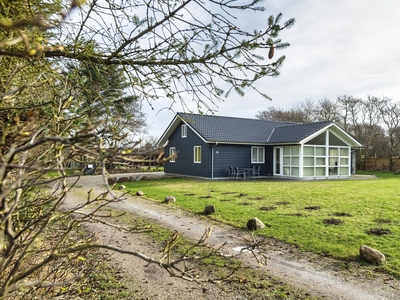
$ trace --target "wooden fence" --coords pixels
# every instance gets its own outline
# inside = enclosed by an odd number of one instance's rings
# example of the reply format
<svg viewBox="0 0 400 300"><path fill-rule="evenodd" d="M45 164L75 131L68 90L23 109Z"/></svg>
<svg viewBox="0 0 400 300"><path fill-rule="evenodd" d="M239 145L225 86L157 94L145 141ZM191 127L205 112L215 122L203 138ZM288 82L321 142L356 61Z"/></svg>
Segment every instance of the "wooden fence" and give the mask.
<svg viewBox="0 0 400 300"><path fill-rule="evenodd" d="M389 169L389 159L387 158L369 158L371 159L367 159L365 169L367 171L388 171ZM393 171L400 169L400 158L393 158L394 165L393 167ZM362 166L363 161L358 161L358 168L362 170L361 164Z"/></svg>

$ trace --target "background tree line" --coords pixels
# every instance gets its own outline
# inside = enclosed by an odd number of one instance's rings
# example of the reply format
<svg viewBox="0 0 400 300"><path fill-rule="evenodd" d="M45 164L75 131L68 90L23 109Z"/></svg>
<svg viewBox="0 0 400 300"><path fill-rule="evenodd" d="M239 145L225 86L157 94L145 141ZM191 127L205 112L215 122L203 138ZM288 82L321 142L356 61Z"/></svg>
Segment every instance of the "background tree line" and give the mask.
<svg viewBox="0 0 400 300"><path fill-rule="evenodd" d="M348 95L342 95L333 100L325 98L315 102L308 99L290 108L284 109L271 106L267 110L259 111L255 118L267 120L287 121L305 123L331 120L335 122L342 128L351 134L365 146L359 150L357 159L358 167L365 170L367 160L371 158L383 158L387 159L387 169L394 172L395 164L399 159L400 151L400 102L395 102L391 98L385 97L368 96L365 98L358 98Z"/></svg>

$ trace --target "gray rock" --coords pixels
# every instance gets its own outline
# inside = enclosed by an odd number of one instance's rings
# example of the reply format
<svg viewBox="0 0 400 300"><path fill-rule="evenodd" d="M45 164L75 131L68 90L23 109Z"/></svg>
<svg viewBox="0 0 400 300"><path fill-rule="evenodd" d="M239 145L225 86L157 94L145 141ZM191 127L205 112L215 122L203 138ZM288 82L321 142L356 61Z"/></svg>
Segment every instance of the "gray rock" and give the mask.
<svg viewBox="0 0 400 300"><path fill-rule="evenodd" d="M385 260L385 255L383 254L379 251L371 247L364 245L363 244L360 248L360 256L365 260L371 263L378 264L380 264L384 262Z"/></svg>
<svg viewBox="0 0 400 300"><path fill-rule="evenodd" d="M247 222L247 226L248 230L254 231L255 230L260 230L264 228L265 228L265 226L263 222L262 222L257 218L252 218Z"/></svg>
<svg viewBox="0 0 400 300"><path fill-rule="evenodd" d="M176 201L175 197L171 196L166 196L164 201L166 204L170 204L171 203L176 202Z"/></svg>
<svg viewBox="0 0 400 300"><path fill-rule="evenodd" d="M120 185L118 189L121 190L125 190L126 188L126 186L124 185Z"/></svg>
<svg viewBox="0 0 400 300"><path fill-rule="evenodd" d="M207 205L204 209L204 213L205 215L209 215L215 213L216 211L215 206L213 205Z"/></svg>
<svg viewBox="0 0 400 300"><path fill-rule="evenodd" d="M143 191L140 190L136 192L136 196L143 196L144 195Z"/></svg>
<svg viewBox="0 0 400 300"><path fill-rule="evenodd" d="M108 178L108 180L107 180L109 185L113 185L114 184L118 181L117 178L113 177L112 178Z"/></svg>
<svg viewBox="0 0 400 300"><path fill-rule="evenodd" d="M119 183L128 182L129 182L129 177L120 177L118 180Z"/></svg>

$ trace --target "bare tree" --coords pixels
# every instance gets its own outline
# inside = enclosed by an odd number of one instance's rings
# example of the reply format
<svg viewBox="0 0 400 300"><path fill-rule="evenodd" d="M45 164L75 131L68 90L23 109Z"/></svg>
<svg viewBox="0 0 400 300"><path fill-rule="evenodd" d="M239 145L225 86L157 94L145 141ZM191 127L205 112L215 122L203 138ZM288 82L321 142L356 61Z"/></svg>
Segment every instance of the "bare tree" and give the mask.
<svg viewBox="0 0 400 300"><path fill-rule="evenodd" d="M318 121L333 121L337 123L339 125L341 124L341 120L338 109L338 106L336 102L334 102L327 98L322 98L324 99L319 100L314 111L315 115L315 119Z"/></svg>
<svg viewBox="0 0 400 300"><path fill-rule="evenodd" d="M191 252L173 261L150 258L140 252L123 250L119 247L98 245L89 238L75 238L72 233L83 222L101 222L99 215L100 209L111 201L119 201L109 185L107 193L94 198L89 192L85 204L96 205L92 211L82 214L79 208L66 211L59 210L71 186L67 178L73 176L73 170L69 169L70 162L84 158L94 161L99 165L106 185L106 163L110 160L141 161L134 157L130 159L116 147L107 147L101 133L106 133L111 145L113 136L117 139L118 130L105 132L104 119L88 117L78 96L71 89L70 80L65 74L68 64L84 63L94 69L101 70L105 66L120 66L129 80L131 96L149 103L158 99L170 99L168 104L180 101L185 108L186 101L195 101L199 109L212 110L212 105L233 90L242 95L247 87L255 89L254 83L266 77L278 75L285 56L277 57L277 50L287 47L278 37L279 32L294 25L294 18L281 24L282 14L267 17L265 27L248 30L241 28L233 14L248 11L262 12L258 0L238 5L230 1L150 1L142 2L134 0L74 1L63 9L64 1L51 3L39 0L21 1L1 2L0 10L3 17L0 21L0 132L1 136L0 191L0 275L0 297L22 290L27 293L43 287L51 288L68 284L80 277L81 273L71 278L59 278L56 264L73 262L90 249L104 247L139 257L151 263L156 263L178 277L194 280L182 263L189 260L202 259ZM95 98L90 98L92 106L107 111ZM172 237L165 252L170 253L175 242ZM161 164L169 159L159 156L153 160ZM220 255L218 251L212 250L204 256ZM268 52L269 60L263 60L262 52ZM202 244L208 235L208 230L198 244ZM111 117L100 112L98 116ZM51 243L42 243L51 237Z"/></svg>
<svg viewBox="0 0 400 300"><path fill-rule="evenodd" d="M337 96L337 102L339 109L341 113L342 121L343 128L347 131L356 135L355 129L358 122L359 114L361 110L362 99L356 98L347 95Z"/></svg>
<svg viewBox="0 0 400 300"><path fill-rule="evenodd" d="M276 108L272 106L267 109L263 111L259 111L255 118L266 120L280 121L300 123L309 123L314 121L314 104L311 99L306 99L305 101L298 104L292 107L287 109L283 108Z"/></svg>
<svg viewBox="0 0 400 300"><path fill-rule="evenodd" d="M391 99L384 98L384 105L379 107L382 118L383 123L385 124L388 137L388 146L389 152L388 150L389 167L389 171L393 171L393 167L398 160L399 155L400 135L400 103L396 102L396 103L391 102Z"/></svg>

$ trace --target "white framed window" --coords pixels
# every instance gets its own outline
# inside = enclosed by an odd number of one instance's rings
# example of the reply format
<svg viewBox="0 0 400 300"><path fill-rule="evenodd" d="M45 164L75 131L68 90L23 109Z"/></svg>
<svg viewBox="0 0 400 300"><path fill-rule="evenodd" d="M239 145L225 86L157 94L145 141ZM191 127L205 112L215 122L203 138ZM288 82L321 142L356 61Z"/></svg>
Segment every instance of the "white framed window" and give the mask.
<svg viewBox="0 0 400 300"><path fill-rule="evenodd" d="M283 167L283 171L282 175L286 176L290 176L297 177L299 176L300 168L299 170L300 162L300 155L299 157L300 150L300 146L295 145L297 146L286 146L282 147L283 151L282 160ZM313 166L313 159L312 161L307 161L305 165L309 165Z"/></svg>
<svg viewBox="0 0 400 300"><path fill-rule="evenodd" d="M252 147L251 150L251 162L254 163L264 163L264 147Z"/></svg>
<svg viewBox="0 0 400 300"><path fill-rule="evenodd" d="M201 146L194 146L194 163L201 163Z"/></svg>
<svg viewBox="0 0 400 300"><path fill-rule="evenodd" d="M174 147L170 147L169 150L169 156L170 156L176 153L176 148ZM171 159L170 162L175 162L175 157Z"/></svg>
<svg viewBox="0 0 400 300"><path fill-rule="evenodd" d="M181 136L182 138L186 138L187 136L187 125L182 125L181 128Z"/></svg>

